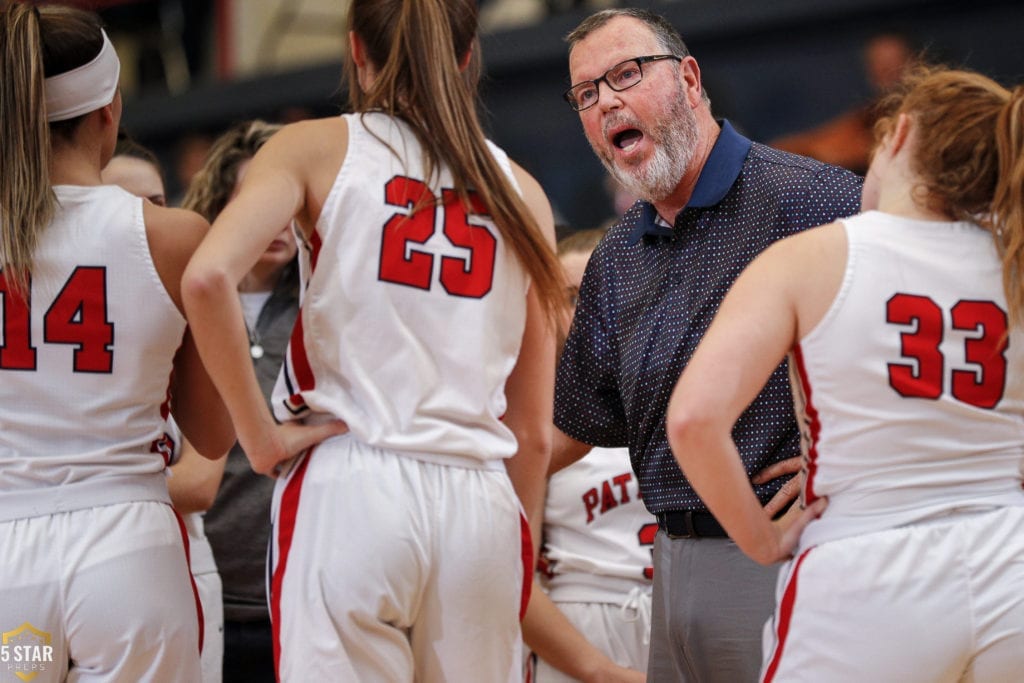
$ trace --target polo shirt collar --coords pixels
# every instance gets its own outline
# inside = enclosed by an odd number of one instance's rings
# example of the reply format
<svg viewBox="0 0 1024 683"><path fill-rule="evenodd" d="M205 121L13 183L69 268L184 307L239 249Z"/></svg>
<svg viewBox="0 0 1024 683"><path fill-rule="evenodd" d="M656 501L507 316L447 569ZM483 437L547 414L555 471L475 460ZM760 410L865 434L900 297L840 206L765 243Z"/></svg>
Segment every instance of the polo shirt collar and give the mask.
<svg viewBox="0 0 1024 683"><path fill-rule="evenodd" d="M721 131L703 167L691 197L685 208L706 208L714 206L725 197L739 175L752 144L750 140L737 132L727 120L722 120ZM646 201L641 201L641 214L627 241L631 245L636 244L644 235L661 236L671 235L671 228L661 220L652 204Z"/></svg>

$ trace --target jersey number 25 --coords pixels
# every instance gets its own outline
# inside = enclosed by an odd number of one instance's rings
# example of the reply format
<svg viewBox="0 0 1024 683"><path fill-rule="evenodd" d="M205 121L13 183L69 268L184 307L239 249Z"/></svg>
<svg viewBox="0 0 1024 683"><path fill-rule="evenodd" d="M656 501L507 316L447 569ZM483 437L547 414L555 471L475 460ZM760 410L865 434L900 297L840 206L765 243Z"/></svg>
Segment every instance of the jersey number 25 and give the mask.
<svg viewBox="0 0 1024 683"><path fill-rule="evenodd" d="M435 255L414 247L426 243L435 233L436 197L428 186L420 180L397 175L385 184L385 201L389 205L407 208L410 213L395 213L383 226L379 273L380 280L427 290L431 289ZM496 239L487 226L470 224L465 207L455 191L442 188L443 223L441 229L450 244L468 250L468 258L441 256L439 282L448 295L480 299L489 292L493 281L496 248ZM470 193L471 215L484 217L489 216L476 194Z"/></svg>

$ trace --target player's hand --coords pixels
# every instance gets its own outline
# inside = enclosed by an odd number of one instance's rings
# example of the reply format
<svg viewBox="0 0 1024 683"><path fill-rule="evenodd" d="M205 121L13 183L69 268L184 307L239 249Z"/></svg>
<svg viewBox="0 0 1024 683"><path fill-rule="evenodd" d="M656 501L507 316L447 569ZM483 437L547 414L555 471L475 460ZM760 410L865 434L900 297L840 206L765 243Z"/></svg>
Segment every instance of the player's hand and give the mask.
<svg viewBox="0 0 1024 683"><path fill-rule="evenodd" d="M348 432L348 427L341 419L322 424L308 425L296 422L288 422L276 426L267 437L249 445L244 441L240 441L254 471L275 478L287 470L288 464L299 454L331 437Z"/></svg>
<svg viewBox="0 0 1024 683"><path fill-rule="evenodd" d="M791 559L804 529L810 522L821 516L827 506L827 498L820 498L804 509L799 505L794 505L779 519L772 523L778 535L777 551L774 557L765 558L764 564L771 564Z"/></svg>
<svg viewBox="0 0 1024 683"><path fill-rule="evenodd" d="M773 517L786 508L798 495L802 486L802 476L798 475L787 480L780 489L764 507L769 516ZM756 485L766 483L777 478L801 472L802 466L802 459L799 455L772 464L755 474L751 482Z"/></svg>

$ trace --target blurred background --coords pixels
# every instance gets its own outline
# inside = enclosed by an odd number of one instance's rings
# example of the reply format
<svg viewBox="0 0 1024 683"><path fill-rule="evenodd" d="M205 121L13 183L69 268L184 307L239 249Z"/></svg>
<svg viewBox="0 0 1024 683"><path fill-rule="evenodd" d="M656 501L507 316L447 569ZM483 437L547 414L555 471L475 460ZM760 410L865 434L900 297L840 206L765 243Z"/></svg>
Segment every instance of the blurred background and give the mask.
<svg viewBox="0 0 1024 683"><path fill-rule="evenodd" d="M649 8L675 23L699 64L716 116L727 118L749 137L863 170L865 126L871 125L867 107L910 55L924 52L931 60L981 71L1008 85L1024 81L1024 4L1019 0L663 0L482 0L480 7L485 78L482 89L483 117L490 136L540 181L550 197L563 231L595 227L616 216L615 193L584 138L577 115L560 98L568 83L565 35L590 13L603 7L628 5ZM341 81L347 0L75 0L75 4L100 12L121 57L125 130L157 153L165 167L171 200L181 196L192 173L201 163L211 139L237 120L259 117L276 123L341 113L346 100Z"/></svg>

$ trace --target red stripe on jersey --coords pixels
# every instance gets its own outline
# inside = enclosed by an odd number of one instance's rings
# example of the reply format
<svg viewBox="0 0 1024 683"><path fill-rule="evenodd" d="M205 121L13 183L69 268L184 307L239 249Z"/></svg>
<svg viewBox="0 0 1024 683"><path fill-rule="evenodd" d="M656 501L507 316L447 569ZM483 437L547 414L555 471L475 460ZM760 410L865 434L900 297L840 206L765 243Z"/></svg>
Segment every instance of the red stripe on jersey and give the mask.
<svg viewBox="0 0 1024 683"><path fill-rule="evenodd" d="M198 648L201 655L203 649L205 624L203 609L198 590L194 577L191 570L190 553L190 545L187 531L182 516L172 506L172 510L178 523L180 532L182 536L186 565L191 585L196 606L198 622Z"/></svg>
<svg viewBox="0 0 1024 683"><path fill-rule="evenodd" d="M819 498L814 491L814 484L818 457L817 446L820 436L821 425L818 412L813 402L810 382L808 378L800 345L796 344L793 349L793 356L805 401L804 412L809 422L810 442L808 447L806 467L807 471L804 484L803 500L805 505L809 505Z"/></svg>
<svg viewBox="0 0 1024 683"><path fill-rule="evenodd" d="M777 672L790 626L795 601L797 593L797 584L798 574L801 564L813 548L807 550L797 559L779 606L778 621L776 625L776 643L772 659L766 670L761 683L770 683Z"/></svg>
<svg viewBox="0 0 1024 683"><path fill-rule="evenodd" d="M288 349L292 369L297 386L297 392L314 390L315 386L315 377L311 369L304 344L304 334L302 309L296 319Z"/></svg>
<svg viewBox="0 0 1024 683"><path fill-rule="evenodd" d="M294 405L304 407L305 403L299 395L302 391L312 391L315 387L315 377L310 366L304 343L303 310L301 306L288 346L288 356L296 385L295 392L288 400ZM308 277L311 278L316 269L323 242L315 229L309 239L310 249L310 272Z"/></svg>
<svg viewBox="0 0 1024 683"><path fill-rule="evenodd" d="M273 642L274 663L277 680L281 681L280 660L280 635L281 621L280 608L281 590L290 548L292 544L302 484L309 461L313 454L314 447L306 453L296 471L291 476L282 495L278 519L274 531L277 535L278 543L278 554L271 581L271 598L270 602Z"/></svg>
<svg viewBox="0 0 1024 683"><path fill-rule="evenodd" d="M532 539L530 527L527 519L524 514L520 511L521 541L521 554L524 570L519 617L520 621L524 618L530 597L532 587L534 572L534 561Z"/></svg>

